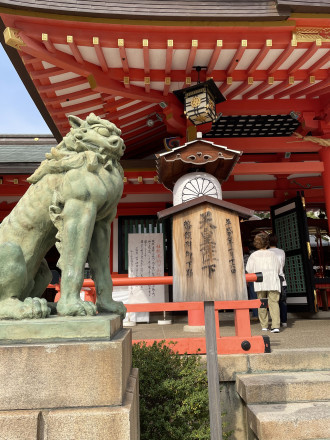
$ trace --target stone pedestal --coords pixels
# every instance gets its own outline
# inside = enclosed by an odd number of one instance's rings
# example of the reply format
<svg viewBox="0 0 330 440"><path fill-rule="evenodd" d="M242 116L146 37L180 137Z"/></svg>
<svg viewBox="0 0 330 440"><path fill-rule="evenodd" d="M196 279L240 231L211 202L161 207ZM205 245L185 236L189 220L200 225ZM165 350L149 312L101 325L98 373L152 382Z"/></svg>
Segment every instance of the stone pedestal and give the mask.
<svg viewBox="0 0 330 440"><path fill-rule="evenodd" d="M4 321L0 323L0 335L10 334L10 329L18 342L0 345L0 438L6 440L139 440L138 374L137 370L132 368L131 341L131 331L121 327L120 318L114 315L103 315L90 318L57 318L41 320L14 322ZM44 333L46 339L42 342L42 324L46 322L49 331ZM25 325L27 342L22 342L22 329ZM67 332L63 331L67 325Z"/></svg>

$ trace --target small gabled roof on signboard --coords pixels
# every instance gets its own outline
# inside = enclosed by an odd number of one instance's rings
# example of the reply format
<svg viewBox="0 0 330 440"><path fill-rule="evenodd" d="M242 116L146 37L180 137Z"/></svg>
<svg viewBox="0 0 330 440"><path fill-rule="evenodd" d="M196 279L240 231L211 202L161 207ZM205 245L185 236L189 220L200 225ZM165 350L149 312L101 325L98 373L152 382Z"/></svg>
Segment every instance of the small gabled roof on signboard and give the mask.
<svg viewBox="0 0 330 440"><path fill-rule="evenodd" d="M164 219L170 217L174 215L182 212L193 207L207 203L214 206L230 211L236 214L241 218L245 218L246 219L250 218L254 215L254 211L249 209L226 201L209 196L203 195L187 202L182 203L166 209L161 211L157 213L158 219Z"/></svg>
<svg viewBox="0 0 330 440"><path fill-rule="evenodd" d="M201 171L209 173L218 179L220 183L227 179L241 156L242 152L230 149L225 146L219 145L203 139L195 139L170 151L156 155L157 172L160 180L168 189L172 190L177 180L182 176L192 171Z"/></svg>

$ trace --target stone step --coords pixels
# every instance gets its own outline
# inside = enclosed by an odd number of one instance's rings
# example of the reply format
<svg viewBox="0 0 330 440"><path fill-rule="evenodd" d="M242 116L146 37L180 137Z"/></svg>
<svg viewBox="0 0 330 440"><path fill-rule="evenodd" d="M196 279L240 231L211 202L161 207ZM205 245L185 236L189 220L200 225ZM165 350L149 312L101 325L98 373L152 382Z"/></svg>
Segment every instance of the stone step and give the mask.
<svg viewBox="0 0 330 440"><path fill-rule="evenodd" d="M250 431L249 439L268 440L321 440L330 439L330 401L326 402L311 402L283 404L271 404L247 405L247 420Z"/></svg>
<svg viewBox="0 0 330 440"><path fill-rule="evenodd" d="M236 390L243 400L248 404L277 403L312 401L326 401L330 399L330 370L326 371L295 372L277 373L238 375L236 381Z"/></svg>

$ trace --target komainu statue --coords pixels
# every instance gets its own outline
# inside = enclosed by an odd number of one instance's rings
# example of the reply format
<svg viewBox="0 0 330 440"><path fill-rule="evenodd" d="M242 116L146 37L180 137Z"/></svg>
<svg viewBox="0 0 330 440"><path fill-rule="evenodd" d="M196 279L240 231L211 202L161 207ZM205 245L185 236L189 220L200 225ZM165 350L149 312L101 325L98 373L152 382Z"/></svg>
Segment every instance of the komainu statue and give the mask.
<svg viewBox="0 0 330 440"><path fill-rule="evenodd" d="M40 298L51 279L51 273L44 258L48 250L55 244L61 255L57 264L61 271L61 297L57 305L57 313L61 315L78 316L95 315L96 311L114 313L125 316L126 309L123 304L112 299L112 282L109 269L110 235L110 225L116 214L117 206L123 190L123 170L119 161L125 150L125 145L119 129L111 122L103 120L91 113L84 121L75 116L69 116L69 121L72 128L59 145L46 154L46 159L28 180L32 184L12 211L4 220L0 226L0 319L46 318L49 314L50 310L45 299ZM96 307L92 302L85 302L80 299L80 292L84 276L84 265L88 261L95 284L97 295Z"/></svg>

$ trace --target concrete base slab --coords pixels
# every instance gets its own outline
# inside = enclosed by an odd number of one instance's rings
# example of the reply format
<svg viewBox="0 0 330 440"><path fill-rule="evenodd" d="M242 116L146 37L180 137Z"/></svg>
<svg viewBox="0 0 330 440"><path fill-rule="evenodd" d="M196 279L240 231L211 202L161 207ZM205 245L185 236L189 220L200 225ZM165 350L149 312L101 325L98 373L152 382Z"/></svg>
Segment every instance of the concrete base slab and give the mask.
<svg viewBox="0 0 330 440"><path fill-rule="evenodd" d="M205 325L199 326L186 325L183 327L183 331L185 332L196 333L201 332L205 332Z"/></svg>
<svg viewBox="0 0 330 440"><path fill-rule="evenodd" d="M247 404L260 403L302 402L303 401L324 401L330 398L330 371L314 371L312 372L296 372L278 373L258 374L238 375L236 381L236 388L238 393Z"/></svg>
<svg viewBox="0 0 330 440"><path fill-rule="evenodd" d="M162 319L164 320L158 320L158 325L170 325L172 324L172 320L166 319Z"/></svg>
<svg viewBox="0 0 330 440"><path fill-rule="evenodd" d="M330 439L330 402L309 402L307 403L273 404L265 405L248 405L247 412L248 424L259 440L298 440L307 439L309 440Z"/></svg>
<svg viewBox="0 0 330 440"><path fill-rule="evenodd" d="M134 321L126 321L128 322L123 322L123 327L127 328L132 327L134 327L138 324Z"/></svg>
<svg viewBox="0 0 330 440"><path fill-rule="evenodd" d="M56 342L77 340L81 341L96 340L109 340L121 329L121 320L119 316L114 314L100 314L96 316L72 317L64 317L53 315L45 319L21 320L22 321L6 320L0 320L0 345L19 343L52 342Z"/></svg>

